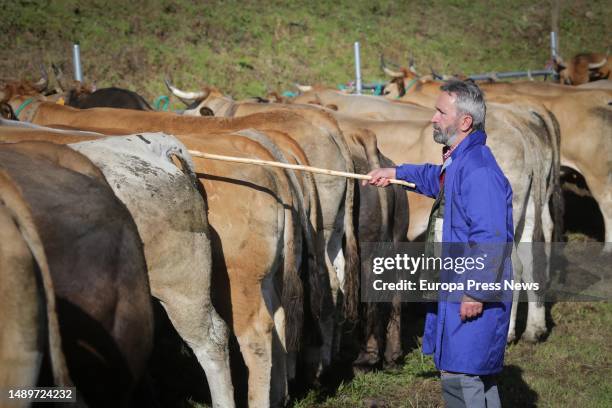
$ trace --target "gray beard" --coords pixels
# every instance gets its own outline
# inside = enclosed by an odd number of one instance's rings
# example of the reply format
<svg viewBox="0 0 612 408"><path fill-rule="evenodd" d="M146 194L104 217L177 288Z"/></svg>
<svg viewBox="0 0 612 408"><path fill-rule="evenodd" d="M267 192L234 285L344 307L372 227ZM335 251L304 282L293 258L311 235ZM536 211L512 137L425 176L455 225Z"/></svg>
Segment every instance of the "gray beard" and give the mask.
<svg viewBox="0 0 612 408"><path fill-rule="evenodd" d="M455 129L447 129L447 131L443 131L434 127L433 132L433 138L436 143L441 144L448 146L452 146L457 137L457 133Z"/></svg>

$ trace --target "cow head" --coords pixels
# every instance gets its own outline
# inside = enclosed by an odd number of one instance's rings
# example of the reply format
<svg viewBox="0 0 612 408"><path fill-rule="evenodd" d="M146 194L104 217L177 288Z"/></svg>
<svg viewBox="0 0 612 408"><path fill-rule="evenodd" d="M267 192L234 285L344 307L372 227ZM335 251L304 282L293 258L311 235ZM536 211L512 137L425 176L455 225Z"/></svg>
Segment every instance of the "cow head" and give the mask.
<svg viewBox="0 0 612 408"><path fill-rule="evenodd" d="M568 85L578 85L597 80L609 78L612 67L610 56L597 53L583 53L575 56L567 63L559 56L554 59L554 67L559 76L561 83Z"/></svg>
<svg viewBox="0 0 612 408"><path fill-rule="evenodd" d="M385 61L383 55L380 56L380 66L383 71L390 79L383 89L383 95L388 98L398 98L402 97L415 85L423 78L417 72L414 65L414 59L410 57L408 68L391 69Z"/></svg>
<svg viewBox="0 0 612 408"><path fill-rule="evenodd" d="M554 68L559 76L559 80L561 84L571 85L571 78L573 75L573 66L566 64L560 56L556 56L553 60Z"/></svg>
<svg viewBox="0 0 612 408"><path fill-rule="evenodd" d="M278 92L274 91L272 91L267 93L266 98L269 104L270 103L280 103L285 104L290 102L288 98L281 96Z"/></svg>
<svg viewBox="0 0 612 408"><path fill-rule="evenodd" d="M234 103L233 99L223 94L217 89L213 87L206 87L201 91L192 92L184 91L176 87L166 78L165 83L170 92L184 103L187 107L183 114L189 116L223 116Z"/></svg>
<svg viewBox="0 0 612 408"><path fill-rule="evenodd" d="M74 85L64 94L66 95L65 100L66 105L76 107L80 106L80 103L92 94L95 90L95 86L91 85L83 84L79 81L75 81Z"/></svg>

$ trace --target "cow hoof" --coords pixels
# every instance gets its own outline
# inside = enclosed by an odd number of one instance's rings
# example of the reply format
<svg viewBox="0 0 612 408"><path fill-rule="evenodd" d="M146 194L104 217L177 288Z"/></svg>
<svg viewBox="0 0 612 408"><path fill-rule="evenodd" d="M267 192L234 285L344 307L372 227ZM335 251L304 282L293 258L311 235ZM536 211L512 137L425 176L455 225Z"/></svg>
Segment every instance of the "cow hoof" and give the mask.
<svg viewBox="0 0 612 408"><path fill-rule="evenodd" d="M373 353L363 352L362 353L361 352L355 361L354 359L353 365L356 366L374 366L378 364L380 359L377 353Z"/></svg>
<svg viewBox="0 0 612 408"><path fill-rule="evenodd" d="M352 369L355 376L359 374L366 374L374 371L378 368L377 364L359 364L353 363Z"/></svg>
<svg viewBox="0 0 612 408"><path fill-rule="evenodd" d="M511 344L515 342L516 340L516 335L514 331L513 332L509 332L507 338L507 344Z"/></svg>
<svg viewBox="0 0 612 408"><path fill-rule="evenodd" d="M526 342L532 344L538 343L545 335L547 331L545 330L547 329L537 329L533 331L525 331L521 337L521 340Z"/></svg>
<svg viewBox="0 0 612 408"><path fill-rule="evenodd" d="M401 369L401 365L399 364L395 361L387 362L385 361L383 364L383 369L386 371L397 371Z"/></svg>

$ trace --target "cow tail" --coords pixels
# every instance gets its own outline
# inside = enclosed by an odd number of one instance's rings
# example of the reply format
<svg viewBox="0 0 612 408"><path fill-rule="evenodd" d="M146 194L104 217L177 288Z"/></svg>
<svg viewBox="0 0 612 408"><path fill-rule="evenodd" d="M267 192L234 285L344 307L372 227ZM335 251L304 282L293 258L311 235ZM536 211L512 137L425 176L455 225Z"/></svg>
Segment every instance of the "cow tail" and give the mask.
<svg viewBox="0 0 612 408"><path fill-rule="evenodd" d="M381 210L381 219L383 223L380 240L386 242L390 242L392 239L392 227L393 189L389 188L390 189L377 189L379 197ZM363 132L367 135L364 137L360 137L361 143L363 144L370 169L370 171L382 167L376 142L376 135L371 131L363 128Z"/></svg>
<svg viewBox="0 0 612 408"><path fill-rule="evenodd" d="M31 252L38 266L39 276L42 287L42 294L46 304L46 318L49 352L54 382L56 386L68 387L73 385L62 349L59 325L56 308L55 291L43 245L38 234L31 212L27 204L23 199L17 187L5 172L0 172L0 179L8 188L0 190L0 198L7 206Z"/></svg>
<svg viewBox="0 0 612 408"><path fill-rule="evenodd" d="M352 178L346 178L347 186L345 195L344 212L344 238L345 271L344 294L345 292L344 304L345 316L350 321L357 321L359 314L360 267L360 260L357 237L355 229L355 220L354 209L356 205L355 182ZM332 139L338 147L346 165L347 172L354 172L354 166L348 146L337 124L336 129L330 132Z"/></svg>
<svg viewBox="0 0 612 408"><path fill-rule="evenodd" d="M552 198L552 214L554 224L552 242L561 242L563 234L563 227L564 204L561 186L560 171L560 129L559 124L555 116L550 111L546 110L542 112L531 111L542 123L546 130L546 143L552 147L552 167L548 177L548 188L546 194L546 199Z"/></svg>
<svg viewBox="0 0 612 408"><path fill-rule="evenodd" d="M532 184L531 193L533 198L534 212L534 230L532 236L532 242L543 242L544 238L542 218L544 207L544 202L546 193L545 188L547 178L538 169L536 164L545 159L546 158L540 155L541 149L537 149L537 145L530 144L527 153L531 155L531 162L535 164L532 168ZM538 126L533 129L535 135L536 134L541 131L542 127ZM534 113L541 123L545 121L540 114ZM545 136L543 140L547 140Z"/></svg>
<svg viewBox="0 0 612 408"><path fill-rule="evenodd" d="M557 119L552 112L547 112L550 119L549 129L549 133L551 136L551 142L553 149L553 167L552 172L553 182L552 201L553 217L554 221L553 242L562 242L563 238L564 224L564 212L565 212L563 196L561 184L561 167L560 152L561 148L560 131L560 127Z"/></svg>
<svg viewBox="0 0 612 408"><path fill-rule="evenodd" d="M285 311L286 327L286 346L288 351L297 351L300 347L303 317L303 288L301 279L299 275L299 265L286 267L283 276L283 290L281 298L281 302ZM300 233L304 233L308 257L308 268L311 286L309 287L318 294L318 272L314 240L307 215L304 208L304 198L302 190L294 171L286 170L285 173L289 181L289 187L294 198L293 202L297 204L297 211L299 219L294 232L299 242L301 240ZM262 145L273 157L277 161L288 165L288 161L284 154L272 140L265 134L252 129L247 129L236 133ZM301 246L295 245L296 259L300 258L299 253ZM301 223L304 227L300 229Z"/></svg>

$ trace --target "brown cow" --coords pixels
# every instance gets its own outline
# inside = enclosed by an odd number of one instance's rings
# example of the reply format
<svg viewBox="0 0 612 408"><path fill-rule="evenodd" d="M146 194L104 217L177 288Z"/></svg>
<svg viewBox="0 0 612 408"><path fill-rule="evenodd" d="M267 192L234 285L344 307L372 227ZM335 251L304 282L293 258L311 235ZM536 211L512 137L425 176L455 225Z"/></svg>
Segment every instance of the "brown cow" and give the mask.
<svg viewBox="0 0 612 408"><path fill-rule="evenodd" d="M72 386L61 345L61 340L56 309L54 289L52 280L43 246L33 221L33 216L17 187L5 171L0 171L0 319L4 328L0 333L0 374L0 385L3 389L36 387L39 376L43 357L46 353L51 363L54 386ZM29 402L24 402L15 406L28 406Z"/></svg>
<svg viewBox="0 0 612 408"><path fill-rule="evenodd" d="M563 61L562 57L558 57L554 60L555 70L559 75L560 83L568 85L579 85L594 81L610 78L610 72L612 69L612 56L599 53L581 53L576 55L568 62Z"/></svg>
<svg viewBox="0 0 612 408"><path fill-rule="evenodd" d="M130 395L145 367L152 345L152 309L142 245L132 218L125 208L115 197L100 171L85 157L65 147L39 142L0 145L0 167L9 174L32 211L33 219L44 247L55 290L62 344L72 378L89 406L116 406L129 403Z"/></svg>

